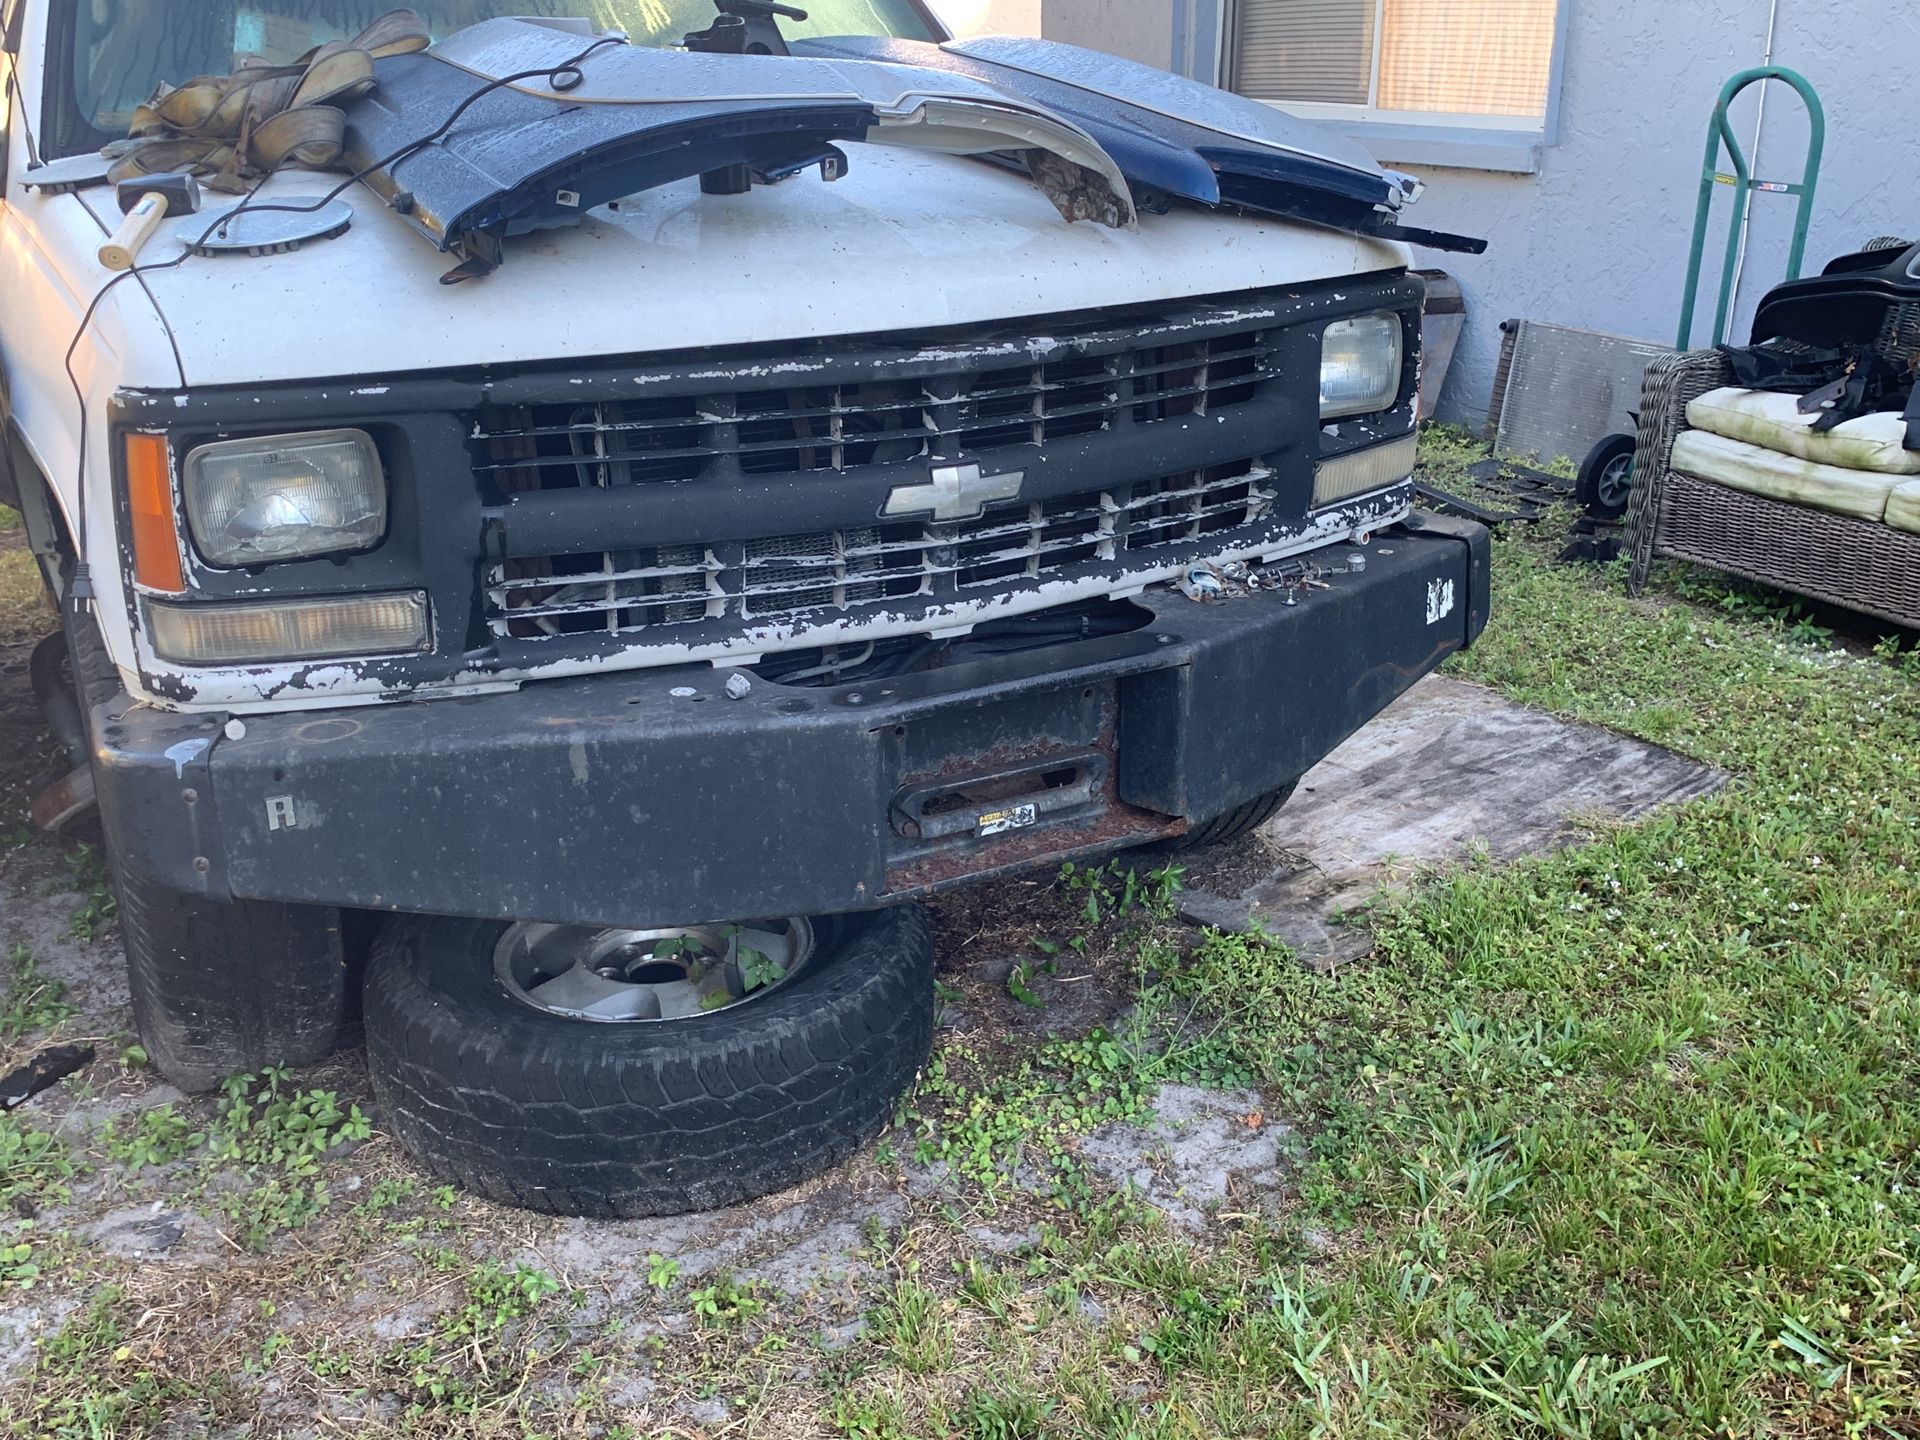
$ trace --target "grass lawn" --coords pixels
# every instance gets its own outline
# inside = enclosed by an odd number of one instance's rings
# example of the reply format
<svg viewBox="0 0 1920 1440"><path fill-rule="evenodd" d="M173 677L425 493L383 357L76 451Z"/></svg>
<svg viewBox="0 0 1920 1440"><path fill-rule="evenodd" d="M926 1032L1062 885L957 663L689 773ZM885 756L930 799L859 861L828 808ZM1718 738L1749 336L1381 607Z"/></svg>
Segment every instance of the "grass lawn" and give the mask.
<svg viewBox="0 0 1920 1440"><path fill-rule="evenodd" d="M44 600L44 590L36 563L25 547L25 539L18 513L0 505L0 644L38 637L53 627L52 615Z"/></svg>
<svg viewBox="0 0 1920 1440"><path fill-rule="evenodd" d="M882 1166L946 1160L948 1187L869 1242L861 1331L828 1344L792 1298L713 1278L695 1289L654 1256L647 1277L685 1326L574 1322L581 1294L517 1258L528 1221L456 1230L452 1200L393 1170L346 1197L356 1158L282 1161L281 1130L339 1136L360 1123L324 1097L281 1093L262 1109L170 1107L85 1144L43 1137L29 1111L0 1122L0 1199L51 1206L89 1170L145 1202L143 1165L199 1165L189 1205L268 1197L239 1238L225 1318L196 1338L190 1299L154 1328L135 1273L66 1242L53 1222L0 1252L0 1306L66 1305L24 1378L0 1394L0 1434L152 1434L188 1414L246 1429L263 1386L368 1435L720 1435L1208 1440L1221 1436L1920 1436L1920 667L1912 653L1845 651L1780 599L1671 574L1643 601L1626 598L1618 571L1553 565L1565 519L1498 541L1493 627L1453 671L1552 711L1628 731L1727 768L1736 780L1723 794L1561 854L1441 876L1374 918L1381 945L1373 961L1323 978L1267 943L1218 936L1187 945L1151 883L1130 909L1111 878L1077 876L1053 913L1084 917L1039 944L1105 947L1132 974L1141 1003L1127 1034L1047 1041L984 1064L952 1037L878 1153ZM1223 1215L1196 1241L1089 1176L1078 1137L1112 1118L1142 1116L1165 1081L1259 1087L1268 1115L1298 1126L1297 1188L1282 1214ZM400 1344L360 1323L299 1327L409 1245L443 1306L426 1337ZM615 1398L620 1380L643 1372L664 1393L730 1401L726 1423L644 1422ZM1033 1241L997 1255L969 1243L967 1225L999 1211L1037 1224ZM57 1021L59 994L19 979L0 1034ZM1428 453L1445 468L1462 447L1436 435Z"/></svg>
<svg viewBox="0 0 1920 1440"><path fill-rule="evenodd" d="M1684 604L1627 601L1616 576L1548 565L1546 544L1522 535L1497 547L1498 617L1484 644L1453 668L1540 707L1626 730L1729 768L1738 779L1729 793L1579 850L1494 873L1457 874L1401 908L1386 928L1378 965L1333 982L1275 970L1236 1024L1248 1057L1317 1121L1305 1219L1351 1238L1289 1281L1326 1343L1314 1372L1332 1383L1320 1415L1334 1428L1521 1434L1919 1434L1920 1202L1920 692L1912 672L1792 641L1789 622L1732 619ZM1244 974L1236 947L1220 941L1177 983L1200 994ZM1288 1355L1269 1343L1264 1366L1285 1374Z"/></svg>
<svg viewBox="0 0 1920 1440"><path fill-rule="evenodd" d="M1253 1226L1205 1254L1150 1239L1084 1234L1054 1260L1062 1277L1120 1294L1147 1294L1147 1406L1112 1410L1101 1336L1062 1336L1057 1324L991 1344L967 1380L1014 1390L1079 1433L1142 1435L1920 1435L1920 689L1915 656L1843 654L1790 604L1673 575L1665 595L1630 601L1617 572L1552 565L1565 520L1496 544L1496 618L1482 645L1450 668L1544 709L1619 728L1728 768L1737 779L1724 795L1557 856L1444 878L1391 911L1375 963L1329 980L1302 972L1272 948L1216 937L1191 955L1153 954L1145 1008L1162 1016L1200 1007L1194 1056L1215 1072L1251 1075L1308 1129L1302 1202L1284 1226ZM913 1400L901 1434L942 1434L957 1412ZM897 1396L925 1389L897 1370L877 1383ZM1121 1358L1143 1352L1137 1334L1116 1342Z"/></svg>

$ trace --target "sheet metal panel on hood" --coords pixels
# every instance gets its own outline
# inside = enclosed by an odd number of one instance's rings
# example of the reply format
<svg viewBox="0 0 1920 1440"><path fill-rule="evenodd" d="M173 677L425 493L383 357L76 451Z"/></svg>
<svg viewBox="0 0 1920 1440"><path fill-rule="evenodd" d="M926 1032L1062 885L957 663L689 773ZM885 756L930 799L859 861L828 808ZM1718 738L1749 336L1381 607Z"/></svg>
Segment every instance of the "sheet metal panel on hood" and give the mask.
<svg viewBox="0 0 1920 1440"><path fill-rule="evenodd" d="M1132 225L1135 199L1159 211L1174 204L1223 205L1443 248L1480 250L1484 242L1401 227L1398 212L1418 194L1418 182L1379 167L1354 142L1262 105L1174 76L1061 44L1000 39L945 46L864 36L815 40L789 56L694 53L595 41L531 21L500 19L462 30L425 53L381 60L378 91L357 103L349 117L347 161L442 251L454 251L466 262L449 280L489 273L505 261L505 238L571 222L602 204L698 174L750 173L762 181L785 180L816 163L827 180L845 173L844 141L989 156L1033 177L1066 218Z"/></svg>
<svg viewBox="0 0 1920 1440"><path fill-rule="evenodd" d="M1420 181L1380 167L1360 144L1326 127L1200 82L1099 52L1055 42L998 36L942 45L855 35L806 41L795 45L795 55L825 55L922 67L1018 91L1085 129L1115 158L1144 209L1163 209L1170 200L1213 207L1224 204L1447 250L1482 253L1485 240L1402 226L1398 215L1420 195Z"/></svg>
<svg viewBox="0 0 1920 1440"><path fill-rule="evenodd" d="M1093 137L1016 92L971 77L873 60L707 54L598 41L582 47L581 35L529 21L502 18L467 27L424 53L384 58L376 68L378 87L350 112L346 162L441 249L460 253L473 273L488 273L504 261L504 238L571 222L601 204L692 176L739 166L773 180L823 162L833 178L846 167L835 141L971 154L1005 151L1048 157L1029 168L1066 217L1129 227L1135 218L1126 178Z"/></svg>

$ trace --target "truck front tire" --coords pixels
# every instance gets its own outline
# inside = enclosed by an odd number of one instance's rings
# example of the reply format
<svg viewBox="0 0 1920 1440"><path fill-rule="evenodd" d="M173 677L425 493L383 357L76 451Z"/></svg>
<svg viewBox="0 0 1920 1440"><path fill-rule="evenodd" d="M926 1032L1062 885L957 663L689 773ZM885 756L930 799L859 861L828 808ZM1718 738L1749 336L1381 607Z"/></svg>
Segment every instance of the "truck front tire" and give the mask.
<svg viewBox="0 0 1920 1440"><path fill-rule="evenodd" d="M244 901L221 903L162 889L123 873L116 885L136 1026L149 1058L162 1075L185 1092L209 1091L230 1075L256 1072L272 1065L304 1066L327 1057L340 1043L348 984L337 911Z"/></svg>
<svg viewBox="0 0 1920 1440"><path fill-rule="evenodd" d="M225 902L165 889L131 871L108 826L106 854L115 884L136 1027L151 1061L164 1078L188 1093L211 1090L230 1075L254 1072L272 1065L304 1065L323 1059L337 1047L344 1029L349 991L338 910L248 901ZM118 677L91 616L76 616L70 603L62 608L75 692L88 725L95 709L119 693Z"/></svg>
<svg viewBox="0 0 1920 1440"><path fill-rule="evenodd" d="M499 923L407 916L388 923L369 962L364 1005L370 1069L386 1125L429 1171L495 1201L545 1213L596 1218L636 1218L721 1208L789 1188L847 1158L881 1130L929 1053L934 1021L933 948L926 912L910 906L822 923L823 938L806 968L761 998L685 1018L606 1023L554 1014L526 1002L503 983L492 960L509 928Z"/></svg>

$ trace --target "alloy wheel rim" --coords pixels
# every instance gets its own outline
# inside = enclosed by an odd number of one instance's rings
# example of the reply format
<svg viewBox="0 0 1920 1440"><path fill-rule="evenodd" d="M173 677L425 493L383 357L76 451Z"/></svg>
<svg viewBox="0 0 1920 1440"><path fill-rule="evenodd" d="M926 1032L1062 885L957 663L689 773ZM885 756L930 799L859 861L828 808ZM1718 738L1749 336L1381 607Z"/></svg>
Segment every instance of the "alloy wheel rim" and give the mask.
<svg viewBox="0 0 1920 1440"><path fill-rule="evenodd" d="M793 982L815 958L817 939L812 924L801 916L730 924L641 929L518 922L508 927L494 948L495 975L510 996L536 1010L565 1019L607 1024L655 1023L703 1018L755 1002Z"/></svg>
<svg viewBox="0 0 1920 1440"><path fill-rule="evenodd" d="M1597 495L1602 504L1610 507L1624 504L1631 490L1634 463L1634 456L1630 453L1617 457L1608 463L1603 470L1596 486Z"/></svg>

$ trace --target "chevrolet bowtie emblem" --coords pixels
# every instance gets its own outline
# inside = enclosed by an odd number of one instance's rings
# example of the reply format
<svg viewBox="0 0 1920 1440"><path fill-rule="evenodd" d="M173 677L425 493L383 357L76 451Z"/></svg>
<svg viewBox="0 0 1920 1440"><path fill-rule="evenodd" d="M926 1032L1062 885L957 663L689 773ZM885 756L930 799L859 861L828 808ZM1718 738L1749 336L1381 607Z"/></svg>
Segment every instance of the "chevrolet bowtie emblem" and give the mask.
<svg viewBox="0 0 1920 1440"><path fill-rule="evenodd" d="M897 487L890 493L882 518L930 517L943 522L981 517L988 503L1019 498L1024 480L1024 470L986 476L978 464L936 466L931 472L930 483Z"/></svg>

